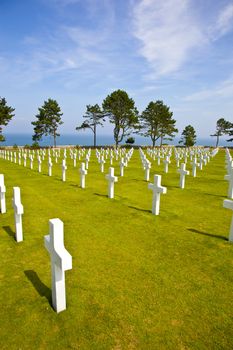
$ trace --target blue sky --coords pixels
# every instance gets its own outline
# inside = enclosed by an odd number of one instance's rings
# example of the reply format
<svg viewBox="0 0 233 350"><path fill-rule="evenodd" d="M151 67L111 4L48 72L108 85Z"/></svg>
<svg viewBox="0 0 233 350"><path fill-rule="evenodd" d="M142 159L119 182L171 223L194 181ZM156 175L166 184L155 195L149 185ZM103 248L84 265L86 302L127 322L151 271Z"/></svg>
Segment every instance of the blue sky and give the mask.
<svg viewBox="0 0 233 350"><path fill-rule="evenodd" d="M15 116L6 128L5 132L32 133L31 121L35 119L38 109L49 97L57 100L64 114L61 133L73 133L77 125L81 123L87 104L102 103L103 99L115 89L124 89L133 98L139 111L143 111L150 101L161 99L170 107L174 114L180 134L187 124L193 125L199 137L207 137L215 131L216 120L222 117L233 122L233 1L224 0L76 0L0 0L0 96L5 97L8 103L15 108ZM100 133L107 134L112 131L108 124Z"/></svg>

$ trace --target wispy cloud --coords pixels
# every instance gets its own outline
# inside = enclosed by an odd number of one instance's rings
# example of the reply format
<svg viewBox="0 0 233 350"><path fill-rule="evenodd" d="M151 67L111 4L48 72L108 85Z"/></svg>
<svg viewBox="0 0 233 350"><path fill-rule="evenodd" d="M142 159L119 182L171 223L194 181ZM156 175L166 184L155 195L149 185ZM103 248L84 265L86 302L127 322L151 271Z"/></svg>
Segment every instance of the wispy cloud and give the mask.
<svg viewBox="0 0 233 350"><path fill-rule="evenodd" d="M218 16L216 27L216 32L218 32L218 36L221 36L232 30L233 26L233 3L229 4L221 10Z"/></svg>
<svg viewBox="0 0 233 350"><path fill-rule="evenodd" d="M231 76L231 77L219 83L217 87L215 87L208 89L204 89L187 96L183 100L189 102L194 101L205 101L209 99L217 98L228 98L232 96L233 94L233 76Z"/></svg>
<svg viewBox="0 0 233 350"><path fill-rule="evenodd" d="M1 69L5 71L14 80L21 80L24 85L33 83L61 72L80 71L80 75L84 71L92 71L97 70L97 66L104 67L108 64L108 55L111 51L112 44L111 43L112 30L115 20L114 8L109 1L104 0L98 1L100 7L97 7L97 0L88 0L82 5L88 13L92 19L91 25L87 26L85 22L79 23L77 20L72 22L72 26L64 18L54 26L50 27L54 29L46 29L46 34L35 35L31 34L24 37L21 41L23 49L17 56L12 56L8 58L12 71L6 66L4 58L0 58L1 62ZM58 9L62 7L66 7L64 14L72 12L72 6L82 2L79 0L50 0L48 5Z"/></svg>
<svg viewBox="0 0 233 350"><path fill-rule="evenodd" d="M211 41L218 39L232 29L233 7L232 3L223 8L215 15L213 19L201 18L195 8L195 1L191 0L141 0L135 3L133 14L134 30L133 35L139 40L141 44L139 52L149 63L157 77L170 74L179 71L190 58L197 57L198 52L207 45L211 44Z"/></svg>

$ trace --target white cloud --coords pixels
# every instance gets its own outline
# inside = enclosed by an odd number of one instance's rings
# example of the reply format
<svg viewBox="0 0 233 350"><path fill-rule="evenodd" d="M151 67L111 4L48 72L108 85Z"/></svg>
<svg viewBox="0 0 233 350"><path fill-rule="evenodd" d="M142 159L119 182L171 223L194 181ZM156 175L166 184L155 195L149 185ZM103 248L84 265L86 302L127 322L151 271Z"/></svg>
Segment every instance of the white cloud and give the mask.
<svg viewBox="0 0 233 350"><path fill-rule="evenodd" d="M233 3L229 4L220 11L217 21L216 30L216 32L219 32L219 36L225 34L232 29L233 25Z"/></svg>
<svg viewBox="0 0 233 350"><path fill-rule="evenodd" d="M204 44L205 39L199 27L191 15L189 0L155 0L142 0L134 7L134 26L135 30L134 34L142 43L140 53L146 58L158 75L164 75L178 70L185 62L188 55L197 47Z"/></svg>
<svg viewBox="0 0 233 350"><path fill-rule="evenodd" d="M223 8L210 20L207 16L201 20L201 13L198 14L198 7L194 12L195 0L141 0L138 2L134 3L133 17L134 29L133 35L141 42L140 53L149 63L156 76L167 75L179 71L188 60L194 57L198 57L198 53L213 41L224 35L232 29L233 9L233 4L230 4Z"/></svg>
<svg viewBox="0 0 233 350"><path fill-rule="evenodd" d="M231 77L219 83L217 87L206 89L200 91L185 97L184 100L188 102L195 101L205 101L208 99L213 99L218 97L221 98L228 98L232 96L233 94L233 76L231 76Z"/></svg>

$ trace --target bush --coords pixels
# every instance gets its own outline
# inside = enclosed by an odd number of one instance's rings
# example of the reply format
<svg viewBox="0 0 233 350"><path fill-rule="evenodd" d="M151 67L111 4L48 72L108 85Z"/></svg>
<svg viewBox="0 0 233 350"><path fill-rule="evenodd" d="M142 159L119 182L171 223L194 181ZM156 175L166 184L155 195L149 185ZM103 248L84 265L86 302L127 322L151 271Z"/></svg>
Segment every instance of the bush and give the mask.
<svg viewBox="0 0 233 350"><path fill-rule="evenodd" d="M38 142L34 142L30 148L35 149L40 148L40 146Z"/></svg>
<svg viewBox="0 0 233 350"><path fill-rule="evenodd" d="M135 138L131 137L130 137L126 140L126 144L134 144L135 142Z"/></svg>

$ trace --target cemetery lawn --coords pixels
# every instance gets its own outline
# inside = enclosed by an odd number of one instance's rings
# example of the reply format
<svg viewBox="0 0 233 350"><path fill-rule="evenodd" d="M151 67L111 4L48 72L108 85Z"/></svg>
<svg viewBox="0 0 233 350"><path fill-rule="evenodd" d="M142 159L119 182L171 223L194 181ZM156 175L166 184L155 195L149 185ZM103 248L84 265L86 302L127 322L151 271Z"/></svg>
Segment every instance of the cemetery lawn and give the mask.
<svg viewBox="0 0 233 350"><path fill-rule="evenodd" d="M0 172L5 175L7 214L1 214L0 241L1 262L0 271L0 349L117 349L233 349L233 245L227 241L233 212L223 208L223 200L227 198L228 183L224 180L225 170L225 151L220 151L202 171L197 170L197 177L187 176L185 189L179 189L179 178L173 157L168 174L164 174L163 165L152 161L151 182L154 174L162 174L162 185L167 187L167 194L161 195L160 216L151 215L152 194L144 177L138 150L135 151L123 178L119 176L119 162L114 161L115 175L119 177L115 187L115 199L107 199L107 182L104 175L108 172L109 163L105 163L105 174L101 174L93 149L86 181L86 190L79 187L79 173L80 161L77 160L77 168L73 167L72 160L67 158L67 182L61 182L61 157L58 164L54 162L52 178L47 175L47 158L42 165L42 174L38 173L36 159L34 163L34 170L29 170L29 161L26 167L0 159ZM59 217L64 223L65 246L73 258L73 269L66 272L67 310L57 315L51 307L51 289L50 257L44 246L44 235L48 234L48 220ZM23 223L24 241L17 244L14 239L14 217L11 202L13 186L19 186L24 207ZM187 169L192 170L188 162Z"/></svg>

